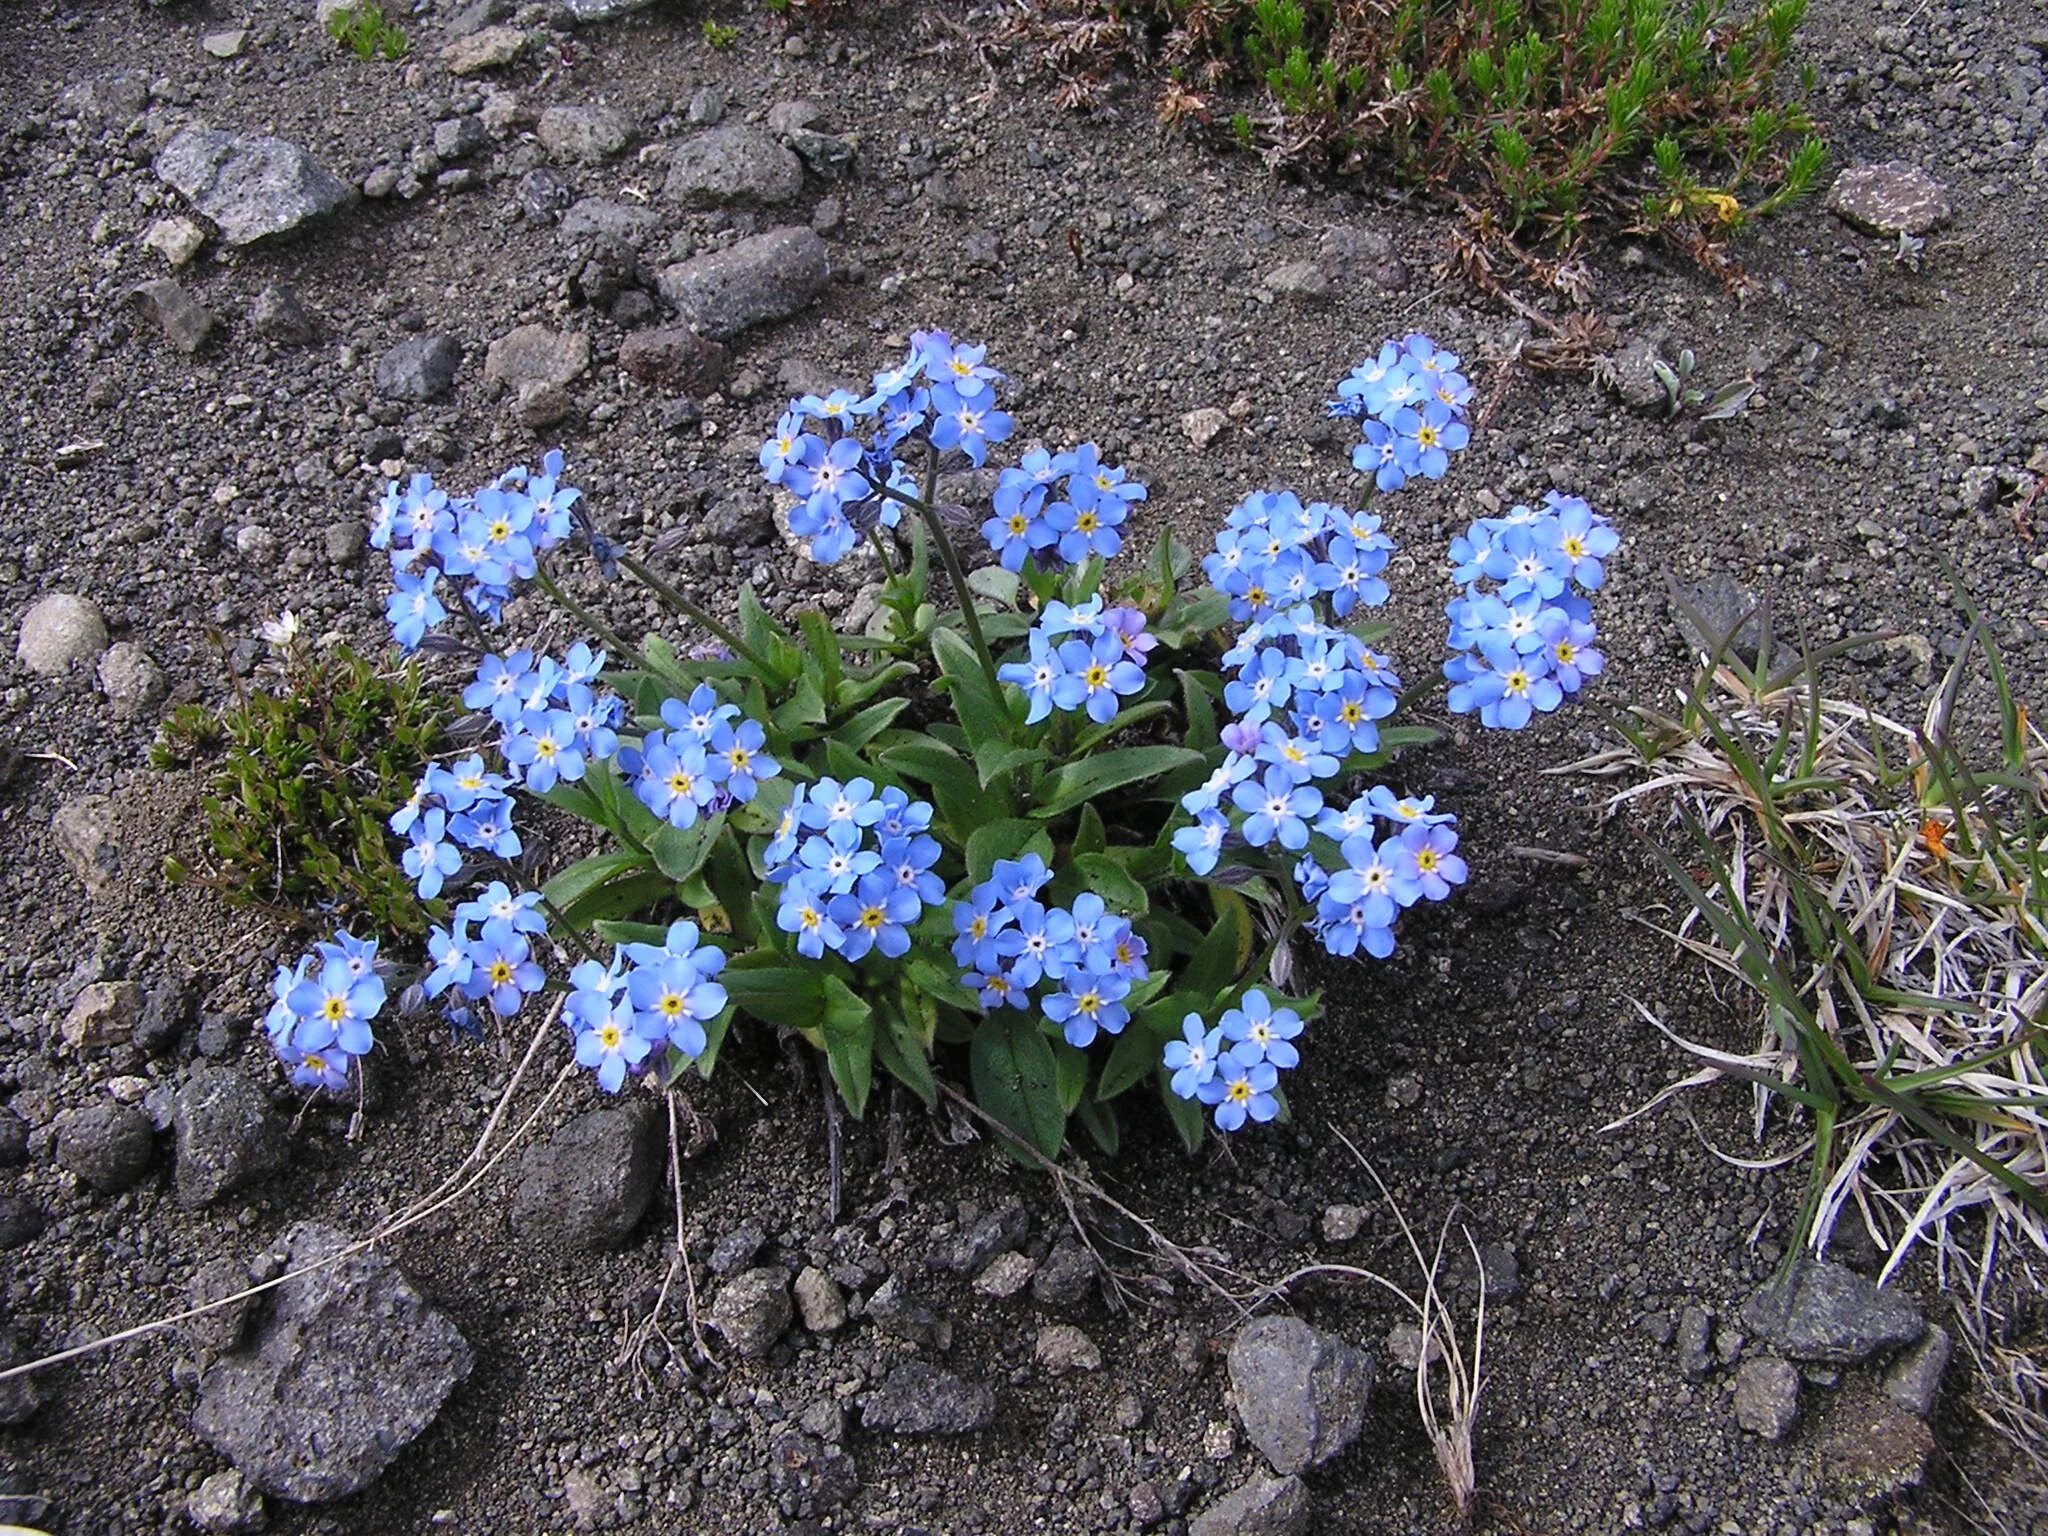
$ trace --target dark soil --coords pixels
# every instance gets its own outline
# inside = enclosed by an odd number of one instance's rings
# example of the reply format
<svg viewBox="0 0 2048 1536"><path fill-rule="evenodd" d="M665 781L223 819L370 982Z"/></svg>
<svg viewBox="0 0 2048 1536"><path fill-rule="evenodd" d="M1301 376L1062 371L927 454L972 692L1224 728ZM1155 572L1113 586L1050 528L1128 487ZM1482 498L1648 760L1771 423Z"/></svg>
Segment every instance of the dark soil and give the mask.
<svg viewBox="0 0 2048 1536"><path fill-rule="evenodd" d="M755 489L754 448L789 389L867 375L923 325L984 339L1013 380L1020 441L1095 439L1152 485L1147 519L1199 543L1247 488L1355 495L1344 439L1319 412L1335 381L1384 336L1421 328L1473 360L1505 355L1523 322L1438 271L1453 225L1415 198L1276 183L1253 162L1157 133L1141 86L1089 120L1056 113L1035 80L974 51L991 18L932 4L802 33L733 5L734 47L709 48L692 5L577 30L539 28L525 60L483 78L520 96L520 125L473 156L477 187L355 204L308 230L232 253L215 242L175 277L224 322L210 349L186 358L126 301L165 267L140 237L179 207L148 161L185 121L282 135L358 184L486 97L438 63L456 7L426 4L406 64L361 63L331 45L303 0L229 6L11 5L0 16L0 362L8 388L0 591L7 632L45 591L85 593L192 698L224 694L220 654L287 606L313 628L376 644L383 573L345 538L398 465L474 484L560 440L597 515L630 541L682 529L677 576L713 604L751 578L775 604L850 601L784 548ZM1730 1407L1740 1305L1780 1260L1802 1174L1730 1166L1797 1147L1780 1120L1760 1148L1732 1087L1602 1134L1687 1066L1635 1014L1637 1001L1698 1036L1746 1048L1749 1030L1650 929L1672 896L1624 821L1600 821L1601 784L1541 773L1606 742L1589 707L1510 740L1461 728L1400 772L1459 811L1476 881L1383 964L1307 966L1326 1003L1291 1091L1293 1122L1183 1157L1162 1116L1137 1117L1104 1180L1123 1202L1255 1284L1323 1259L1416 1279L1386 1207L1337 1137L1351 1138L1426 1232L1454 1215L1487 1247L1494 1277L1478 1443L1482 1530L1840 1532L2029 1528L2048 1514L1969 1410L1966 1370L1952 1371L1924 1480L1842 1472L1876 1378L1861 1367L1809 1385L1799 1429L1775 1445L1739 1430ZM1655 245L1594 248L1595 305L1627 339L1696 348L1707 384L1754 372L1757 401L1720 428L1634 416L1593 381L1477 361L1482 425L1449 480L1380 503L1398 541L1393 647L1414 680L1434 665L1447 540L1482 504L1571 490L1616 518L1627 540L1600 608L1611 660L1601 704L1667 699L1690 669L1663 580L1768 589L1811 641L1890 630L1854 673L1869 698L1910 714L1964 630L1950 570L1962 571L2027 694L2048 676L2048 562L2023 513L2023 468L2048 434L2048 144L2040 14L2017 0L1816 0L1805 46L1838 160L1916 159L1949 186L1957 216L1910 264L1811 203L1737 245L1751 284L1739 297ZM865 1294L892 1274L952 1324L943 1366L997 1390L994 1426L950 1441L860 1431L850 1405L913 1348L865 1321L690 1377L633 1326L653 1302L672 1241L667 1193L622 1252L566 1255L512 1237L508 1178L391 1244L393 1257L468 1337L478 1364L438 1421L369 1491L335 1508L270 1507L278 1531L566 1530L617 1529L1169 1530L1260 1466L1235 1430L1220 1360L1240 1314L1096 1228L1129 1283L1124 1306L988 1300L925 1261L977 1214L1024 1200L1038 1257L1070 1231L1055 1193L952 1120L888 1101L845 1130L841 1220L829 1220L823 1107L813 1069L753 1040L691 1102L713 1139L683 1166L683 1230L708 1301L712 1247L752 1223L769 1262L827 1267ZM139 1188L96 1196L52 1163L47 1125L124 1077L176 1082L203 1044L299 1110L253 1028L272 967L300 938L155 872L196 839L196 779L143 766L158 712L118 721L87 679L41 680L11 659L0 727L23 761L0 791L0 1097L32 1126L28 1162L0 1180L46 1213L43 1235L0 1258L6 1319L37 1354L169 1312L208 1259L249 1259L306 1216L363 1232L462 1160L527 1038L518 1024L478 1045L399 1025L361 1140L344 1139L350 1106L315 1105L296 1121L287 1176L199 1213L172 1200L168 1138ZM737 339L730 383L691 413L619 372L620 325L581 301L587 253L521 209L540 107L608 102L638 121L637 146L612 164L550 168L575 195L648 200L650 269L780 218L684 212L660 199L666 157L703 85L730 89L729 121L803 98L859 147L849 179L808 178L796 223L828 198L833 287L800 318ZM0 1435L0 1490L48 1498L51 1530L182 1531L185 1495L223 1463L191 1433L191 1348L167 1334L47 1375L40 1412ZM1453 1526L1387 1334L1401 1316L1379 1296L1306 1282L1290 1303L1377 1353L1382 1373L1362 1441L1309 1479L1322 1531L1408 1533ZM85 983L189 977L201 1017L166 1056L68 1050L57 1027ZM596 361L570 388L582 421L538 438L482 376L488 343L529 322L588 332ZM1346 281L1321 305L1274 297L1262 280L1342 224L1386 236L1406 282ZM386 349L417 332L453 335L468 352L449 401L413 406L380 398L371 373ZM112 796L120 878L88 896L50 836L58 807L90 791ZM843 1500L805 1496L773 1448L791 1425L847 1451L858 1476ZM274 283L294 286L321 322L310 349L267 342L242 317ZM1050 1381L1032 1362L1038 1329L1073 1321L1101 1347L1102 1370ZM1671 1330L1695 1306L1719 1320L1712 1369L1687 1381ZM1229 410L1233 428L1198 453L1180 421L1201 406ZM741 494L740 537L698 535L707 505ZM1324 1239L1326 1206L1370 1209L1355 1240ZM601 597L627 630L660 618L616 588ZM211 58L201 35L245 26L239 57ZM1516 847L1586 855L1584 869L1514 856ZM600 1098L579 1077L558 1118ZM1873 1262L1846 1230L1836 1256Z"/></svg>

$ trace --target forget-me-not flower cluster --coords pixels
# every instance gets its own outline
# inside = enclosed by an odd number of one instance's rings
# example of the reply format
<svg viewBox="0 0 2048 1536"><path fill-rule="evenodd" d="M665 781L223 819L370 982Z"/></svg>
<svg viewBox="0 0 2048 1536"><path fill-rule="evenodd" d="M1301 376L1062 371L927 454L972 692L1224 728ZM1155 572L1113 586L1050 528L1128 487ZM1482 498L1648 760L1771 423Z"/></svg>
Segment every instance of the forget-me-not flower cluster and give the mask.
<svg viewBox="0 0 2048 1536"><path fill-rule="evenodd" d="M1158 641L1147 631L1143 611L1127 604L1104 609L1100 593L1078 605L1052 601L1028 633L1025 658L999 667L998 680L1018 686L1027 700L1026 724L1036 724L1055 711L1084 711L1096 724L1106 724L1116 717L1121 701L1145 687L1144 661Z"/></svg>
<svg viewBox="0 0 2048 1536"><path fill-rule="evenodd" d="M710 684L699 683L687 700L667 699L659 711L666 730L649 732L638 745L620 749L619 762L641 804L673 826L687 829L700 818L755 799L762 782L780 775L781 766L765 749L765 730L759 722L743 717L738 706L723 702Z"/></svg>
<svg viewBox="0 0 2048 1536"><path fill-rule="evenodd" d="M1588 597L1605 583L1604 561L1619 546L1619 533L1581 499L1551 491L1539 509L1517 504L1506 516L1478 519L1449 547L1453 575L1465 592L1448 604L1450 658L1443 668L1451 687L1446 704L1453 713L1477 713L1483 726L1521 730L1537 713L1549 713L1605 668Z"/></svg>
<svg viewBox="0 0 2048 1536"><path fill-rule="evenodd" d="M1042 570L1078 564L1093 556L1111 558L1123 549L1122 529L1133 507L1147 498L1147 488L1120 468L1103 464L1096 445L1088 443L1071 452L1051 454L1041 447L1025 453L1017 465L1002 470L993 497L993 515L981 525L982 536L1004 569L1020 573L1028 560Z"/></svg>
<svg viewBox="0 0 2048 1536"><path fill-rule="evenodd" d="M788 516L790 531L804 541L810 558L823 565L837 564L873 527L894 527L901 517L901 502L884 491L915 496L917 478L900 457L908 448L928 444L941 452L958 451L977 467L985 464L989 446L1009 438L1014 422L997 404L996 387L1004 376L985 362L986 348L957 342L945 331L913 332L909 354L901 365L875 374L867 395L841 390L795 398L757 455L765 478L798 499Z"/></svg>
<svg viewBox="0 0 2048 1536"><path fill-rule="evenodd" d="M661 944L630 943L617 948L609 964L589 958L570 971L571 991L563 1007L563 1019L574 1040L576 1062L594 1071L602 1089L617 1093L628 1074L658 1064L669 1049L692 1061L708 1049L707 1027L727 1006L726 988L717 981L728 958L720 948L702 942L697 924L683 919L670 925Z"/></svg>
<svg viewBox="0 0 2048 1536"><path fill-rule="evenodd" d="M358 1061L374 1047L372 1023L386 1001L386 988L377 964L377 940L360 940L343 930L289 967L280 965L273 980L273 1003L265 1018L266 1035L279 1058L290 1070L293 1084L337 1092L347 1087Z"/></svg>
<svg viewBox="0 0 2048 1536"><path fill-rule="evenodd" d="M403 486L391 481L374 515L369 536L371 546L388 552L394 574L394 590L385 607L395 643L408 654L448 617L448 602L466 603L474 614L495 623L521 584L536 577L539 557L568 539L573 527L572 509L582 493L562 483L564 456L555 449L544 456L538 473L517 466L467 497L451 497L425 475L415 475Z"/></svg>
<svg viewBox="0 0 2048 1536"><path fill-rule="evenodd" d="M1099 894L1083 891L1065 908L1039 900L1053 876L1038 854L996 862L987 878L953 905L953 959L962 968L961 983L977 993L985 1010L1036 1008L1075 1048L1086 1048L1101 1035L1119 1035L1131 1019L1126 1001L1134 985L1148 978L1147 947L1126 916L1111 912Z"/></svg>
<svg viewBox="0 0 2048 1536"><path fill-rule="evenodd" d="M934 807L891 785L878 791L866 777L842 781L828 777L798 787L763 855L768 880L781 886L776 923L805 958L820 959L829 951L855 964L874 954L897 959L910 949L910 931L921 919L926 907L942 901L947 887L935 869L942 847L929 832Z"/></svg>
<svg viewBox="0 0 2048 1536"><path fill-rule="evenodd" d="M1416 476L1439 480L1447 471L1451 455L1465 449L1471 439L1465 417L1473 388L1458 371L1460 359L1418 332L1386 344L1375 358L1358 366L1337 387L1338 398L1327 405L1330 416L1358 421L1363 440L1353 451L1353 465L1362 472L1373 475L1379 491L1394 491Z"/></svg>
<svg viewBox="0 0 2048 1536"><path fill-rule="evenodd" d="M1221 1131L1234 1132L1249 1122L1266 1123L1277 1116L1279 1072L1299 1064L1300 1054L1293 1042L1302 1033L1303 1021L1295 1009L1275 1005L1256 987L1244 993L1239 1006L1225 1011L1213 1027L1192 1011L1184 1017L1182 1039L1167 1042L1163 1056L1173 1094L1213 1107L1215 1124Z"/></svg>
<svg viewBox="0 0 2048 1536"><path fill-rule="evenodd" d="M1326 807L1314 826L1322 841L1294 866L1293 875L1303 899L1314 911L1308 926L1330 954L1347 957L1362 952L1383 959L1394 949L1394 928L1400 913L1422 900L1441 901L1468 877L1451 813L1435 811L1433 797L1401 797L1381 784L1342 808Z"/></svg>

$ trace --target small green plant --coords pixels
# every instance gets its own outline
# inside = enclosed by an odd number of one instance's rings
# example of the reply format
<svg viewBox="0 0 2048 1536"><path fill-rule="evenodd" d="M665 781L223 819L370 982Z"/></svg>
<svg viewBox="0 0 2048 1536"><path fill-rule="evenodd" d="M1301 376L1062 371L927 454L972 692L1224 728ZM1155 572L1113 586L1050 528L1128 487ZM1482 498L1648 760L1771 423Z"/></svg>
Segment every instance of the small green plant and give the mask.
<svg viewBox="0 0 2048 1536"><path fill-rule="evenodd" d="M1826 157L1805 110L1781 98L1777 83L1805 14L1806 0L1769 0L1749 9L1714 0L1327 0L1055 0L1051 16L1020 24L1044 38L1046 56L1074 80L1126 56L1158 61L1175 79L1198 78L1211 87L1262 86L1277 108L1257 146L1277 161L1319 161L1342 172L1390 165L1410 179L1460 200L1499 233L1574 236L1593 213L1675 234L1706 256L1725 235L1809 190ZM1201 120L1181 89L1166 93L1174 121ZM1252 120L1241 111L1229 120L1241 144Z"/></svg>
<svg viewBox="0 0 2048 1536"><path fill-rule="evenodd" d="M710 47L718 51L725 51L735 44L739 35L736 27L718 22L714 19L708 17L703 20L701 28L703 38Z"/></svg>
<svg viewBox="0 0 2048 1536"><path fill-rule="evenodd" d="M1674 362L1667 362L1661 357L1653 358L1649 365L1652 373L1666 393L1665 412L1668 419L1690 416L1702 422L1727 420L1741 413L1756 392L1756 381L1748 377L1735 380L1710 392L1693 381L1698 367L1696 355L1689 347L1680 351Z"/></svg>
<svg viewBox="0 0 2048 1536"><path fill-rule="evenodd" d="M235 678L235 700L218 710L190 704L171 712L151 755L159 770L219 759L203 805L206 850L190 860L174 857L166 862L167 878L213 886L231 902L361 921L375 931L423 932L433 913L416 898L385 821L410 795L419 764L444 749L445 707L422 690L416 665L388 671L344 646L314 653L287 627L270 688Z"/></svg>
<svg viewBox="0 0 2048 1536"><path fill-rule="evenodd" d="M1854 637L1783 659L1773 656L1767 603L1720 627L1683 602L1679 608L1709 657L1677 717L1638 707L1619 726L1629 745L1573 767L1636 776L1612 804L1668 795L1683 838L1676 853L1658 833L1646 838L1684 903L1670 936L1750 995L1763 1032L1758 1050L1745 1055L1682 1039L1644 1010L1644 1016L1704 1067L1679 1088L1725 1079L1754 1085L1761 1127L1766 1093L1792 1107L1809 1139L1809 1176L1790 1251L1825 1243L1838 1217L1853 1209L1892 1250L1887 1276L1918 1241L1933 1242L1947 1262L1980 1268L1976 1294L1985 1295L1994 1256L2015 1245L2048 1248L2048 1112L2040 1013L2048 1001L2048 746L2017 699L1983 619L1963 596L1972 625L1918 725L1894 721L1825 688L1822 667L1878 637ZM1997 739L1985 749L1967 742L1956 715L1966 680L1988 686ZM1964 1213L1981 1211L1988 1233L1972 1237L1955 1229ZM1735 635L1758 635L1754 661L1735 657Z"/></svg>
<svg viewBox="0 0 2048 1536"><path fill-rule="evenodd" d="M374 0L357 0L357 4L330 13L326 24L329 35L365 61L381 58L391 62L401 59L409 52L409 41L402 27L387 19Z"/></svg>

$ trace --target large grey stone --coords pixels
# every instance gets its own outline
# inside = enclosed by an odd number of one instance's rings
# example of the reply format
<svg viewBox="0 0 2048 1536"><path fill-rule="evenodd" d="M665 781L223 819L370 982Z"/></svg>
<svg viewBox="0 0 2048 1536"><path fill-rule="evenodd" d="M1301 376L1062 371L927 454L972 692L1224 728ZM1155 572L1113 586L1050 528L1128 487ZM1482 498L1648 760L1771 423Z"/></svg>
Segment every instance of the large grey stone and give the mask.
<svg viewBox="0 0 2048 1536"><path fill-rule="evenodd" d="M1741 1428L1772 1441L1782 1439L1796 1424L1799 1412L1799 1374L1797 1368L1785 1360L1767 1357L1745 1360L1737 1369L1734 1384L1734 1413Z"/></svg>
<svg viewBox="0 0 2048 1536"><path fill-rule="evenodd" d="M110 888L121 872L122 858L120 847L113 835L118 809L111 796L91 794L68 800L54 815L51 826L52 838L62 859L80 879L89 894L98 894Z"/></svg>
<svg viewBox="0 0 2048 1536"><path fill-rule="evenodd" d="M163 700L168 689L163 671L142 645L124 640L111 646L100 659L96 672L97 681L115 716L121 719L136 719Z"/></svg>
<svg viewBox="0 0 2048 1536"><path fill-rule="evenodd" d="M288 286L273 284L262 289L248 311L248 323L257 334L268 340L288 345L302 346L310 344L317 336L317 324L295 291Z"/></svg>
<svg viewBox="0 0 2048 1536"><path fill-rule="evenodd" d="M455 375L464 355L460 343L440 334L409 337L386 352L376 365L375 378L379 392L390 398L422 403L443 399L452 391Z"/></svg>
<svg viewBox="0 0 2048 1536"><path fill-rule="evenodd" d="M661 1162L661 1125L653 1106L643 1101L595 1109L571 1119L548 1140L524 1153L511 1216L514 1230L529 1241L592 1249L616 1248L626 1240L646 1212L658 1184Z"/></svg>
<svg viewBox="0 0 2048 1536"><path fill-rule="evenodd" d="M1249 1437L1279 1474L1293 1474L1329 1461L1354 1441L1362 1428L1372 1380L1371 1360L1351 1345L1296 1318L1271 1316L1257 1319L1240 1332L1229 1353L1228 1365L1237 1411Z"/></svg>
<svg viewBox="0 0 2048 1536"><path fill-rule="evenodd" d="M203 1064L195 1066L177 1095L172 1124L176 1139L175 1189L179 1203L196 1208L264 1180L284 1168L289 1156L284 1129L263 1093L238 1069Z"/></svg>
<svg viewBox="0 0 2048 1536"><path fill-rule="evenodd" d="M1953 1342L1948 1329L1932 1324L1919 1344L1904 1354L1891 1366L1884 1379L1884 1391L1896 1406L1922 1419L1930 1418L1938 1398L1941 1384L1952 1354Z"/></svg>
<svg viewBox="0 0 2048 1536"><path fill-rule="evenodd" d="M707 208L741 204L783 205L792 201L802 192L803 166L797 155L762 130L744 124L716 127L685 141L675 151L665 186L666 198L690 208Z"/></svg>
<svg viewBox="0 0 2048 1536"><path fill-rule="evenodd" d="M654 0L555 0L566 20L581 24L600 22L617 18L647 8Z"/></svg>
<svg viewBox="0 0 2048 1536"><path fill-rule="evenodd" d="M432 1422L449 1395L471 1370L471 1350L451 1321L428 1305L387 1258L365 1251L286 1281L275 1289L269 1315L246 1347L223 1356L204 1372L193 1417L194 1430L257 1486L272 1495L304 1503L343 1498L367 1486ZM289 1271L335 1256L350 1244L346 1233L304 1222L287 1233L284 1258Z"/></svg>
<svg viewBox="0 0 2048 1536"><path fill-rule="evenodd" d="M634 118L620 109L608 106L557 105L547 108L540 116L535 132L543 148L557 161L599 165L619 155L633 139Z"/></svg>
<svg viewBox="0 0 2048 1536"><path fill-rule="evenodd" d="M650 208L596 198L584 198L567 209L558 228L558 234L565 241L606 240L637 249L661 228L661 216Z"/></svg>
<svg viewBox="0 0 2048 1536"><path fill-rule="evenodd" d="M1307 1488L1297 1476L1275 1478L1256 1477L1195 1516L1188 1526L1189 1536L1301 1536L1310 1527L1311 1503Z"/></svg>
<svg viewBox="0 0 2048 1536"><path fill-rule="evenodd" d="M107 626L98 608L89 599L70 593L52 592L34 604L23 618L16 648L17 658L32 671L42 676L59 676L98 657L108 646Z"/></svg>
<svg viewBox="0 0 2048 1536"><path fill-rule="evenodd" d="M1744 1323L1792 1360L1843 1364L1857 1363L1877 1353L1918 1342L1926 1328L1921 1309L1911 1298L1895 1290L1882 1289L1855 1272L1827 1261L1801 1260L1792 1271L1758 1292L1743 1310Z"/></svg>
<svg viewBox="0 0 2048 1536"><path fill-rule="evenodd" d="M108 1099L63 1113L54 1123L58 1164L101 1194L115 1194L132 1186L146 1173L154 1153L154 1135L148 1119L134 1108Z"/></svg>
<svg viewBox="0 0 2048 1536"><path fill-rule="evenodd" d="M1827 207L1847 222L1867 232L1887 236L1925 234L1947 222L1953 211L1945 188L1924 170L1908 162L1891 161L1848 167L1839 174L1827 197Z"/></svg>
<svg viewBox="0 0 2048 1536"><path fill-rule="evenodd" d="M863 1428L911 1436L967 1433L985 1427L994 1418L995 1396L988 1386L970 1382L929 1364L913 1361L898 1366L860 1401Z"/></svg>
<svg viewBox="0 0 2048 1536"><path fill-rule="evenodd" d="M666 268L658 278L661 294L691 329L706 337L722 341L754 326L794 316L823 291L830 277L825 244L812 230L788 225Z"/></svg>
<svg viewBox="0 0 2048 1536"><path fill-rule="evenodd" d="M787 1274L779 1268L764 1266L742 1271L722 1287L709 1308L709 1322L738 1353L750 1358L762 1357L786 1332L794 1316Z"/></svg>
<svg viewBox="0 0 2048 1536"><path fill-rule="evenodd" d="M544 325L530 324L518 327L490 344L483 373L487 382L503 383L516 388L534 383L565 386L581 376L590 364L590 346L588 337L578 332L558 332Z"/></svg>
<svg viewBox="0 0 2048 1536"><path fill-rule="evenodd" d="M195 125L176 134L155 159L154 172L218 227L227 244L239 246L289 231L348 202L353 195L349 186L313 160L306 151L286 141L269 136L246 136Z"/></svg>
<svg viewBox="0 0 2048 1536"><path fill-rule="evenodd" d="M702 337L685 325L645 329L628 335L619 346L618 361L621 370L643 385L701 396L718 390L725 381L728 359L726 347Z"/></svg>

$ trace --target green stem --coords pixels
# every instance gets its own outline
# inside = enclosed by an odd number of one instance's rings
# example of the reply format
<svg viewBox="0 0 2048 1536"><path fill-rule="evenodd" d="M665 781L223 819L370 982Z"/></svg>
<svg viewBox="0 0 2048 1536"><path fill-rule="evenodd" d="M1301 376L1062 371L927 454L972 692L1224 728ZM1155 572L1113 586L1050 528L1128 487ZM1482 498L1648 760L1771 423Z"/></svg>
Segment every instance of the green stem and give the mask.
<svg viewBox="0 0 2048 1536"><path fill-rule="evenodd" d="M1282 947L1289 942L1310 914L1311 909L1306 904L1293 900L1290 890L1289 915L1278 930L1255 966L1245 974L1258 985L1264 985L1272 960ZM1284 873L1275 880L1283 889L1289 889L1288 877Z"/></svg>
<svg viewBox="0 0 2048 1536"><path fill-rule="evenodd" d="M636 557L622 550L617 553L620 565L655 593L658 598L679 614L712 634L737 657L746 662L765 678L769 670L758 656L728 627L663 579Z"/></svg>
<svg viewBox="0 0 2048 1536"><path fill-rule="evenodd" d="M967 634L992 687L1000 695L1001 686L991 652L983 632L962 565L935 507L929 499L936 476L936 458L935 454L927 474L926 498L914 497L885 485L876 485L878 493L918 512L930 533L958 602Z"/></svg>
<svg viewBox="0 0 2048 1536"><path fill-rule="evenodd" d="M621 659L638 655L638 650L608 625L589 612L566 592L544 569L536 568L535 582L543 591Z"/></svg>
<svg viewBox="0 0 2048 1536"><path fill-rule="evenodd" d="M493 646L476 613L465 595L457 591L451 606L460 613L477 644L480 654L492 654Z"/></svg>
<svg viewBox="0 0 2048 1536"><path fill-rule="evenodd" d="M879 523L868 528L868 538L876 553L886 576L892 581L896 579L897 572L887 550L886 543L881 537Z"/></svg>

